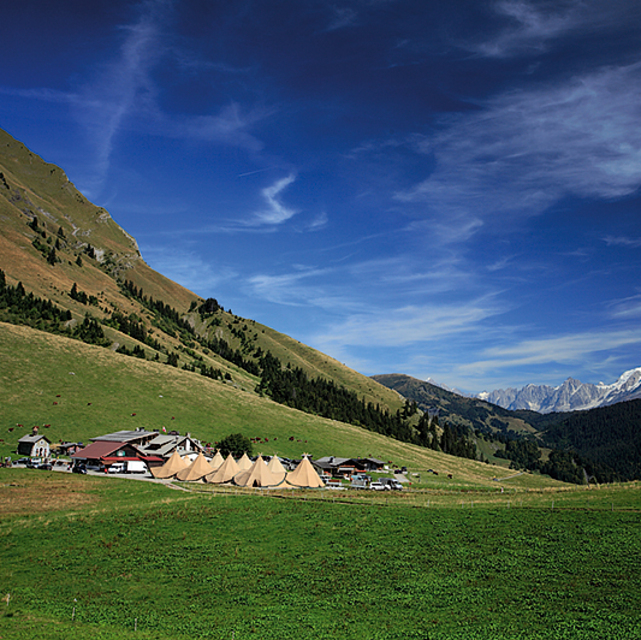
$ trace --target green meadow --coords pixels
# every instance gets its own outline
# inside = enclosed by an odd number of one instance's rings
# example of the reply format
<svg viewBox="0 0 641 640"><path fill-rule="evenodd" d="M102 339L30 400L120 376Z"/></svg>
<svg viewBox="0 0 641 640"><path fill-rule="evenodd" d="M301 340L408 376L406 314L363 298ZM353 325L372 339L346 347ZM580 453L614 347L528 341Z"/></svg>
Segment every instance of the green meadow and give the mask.
<svg viewBox="0 0 641 640"><path fill-rule="evenodd" d="M275 492L216 490L197 484L194 491L181 491L149 482L4 468L0 472L0 592L0 635L4 640L21 638L181 639L204 638L246 639L329 638L506 639L641 638L641 541L639 537L641 487L637 484L587 489L507 492L427 490L382 496L341 491Z"/></svg>
<svg viewBox="0 0 641 640"><path fill-rule="evenodd" d="M160 363L148 362L63 337L36 331L27 327L0 323L0 356L3 366L0 372L0 456L15 456L18 439L37 425L53 444L59 441L83 441L110 432L141 427L147 430L175 429L184 434L188 432L205 443L213 443L232 433L240 432L250 438L261 438L254 446L254 452L299 458L303 452L318 458L326 455L372 457L410 468L412 485L430 489L442 486L444 476L451 489L483 486L495 491L500 488L542 488L562 485L549 478L530 474L517 474L505 468L459 458L401 442L363 428L300 412L259 396L247 389L241 381L221 382Z"/></svg>

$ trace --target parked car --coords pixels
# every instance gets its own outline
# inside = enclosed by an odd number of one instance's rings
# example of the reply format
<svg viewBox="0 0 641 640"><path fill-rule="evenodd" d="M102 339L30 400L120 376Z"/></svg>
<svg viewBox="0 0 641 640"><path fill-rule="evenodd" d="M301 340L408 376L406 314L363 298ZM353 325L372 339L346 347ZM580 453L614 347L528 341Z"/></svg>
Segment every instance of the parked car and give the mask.
<svg viewBox="0 0 641 640"><path fill-rule="evenodd" d="M36 466L37 470L38 469L51 471L53 469L53 465L49 462L43 462Z"/></svg>
<svg viewBox="0 0 641 640"><path fill-rule="evenodd" d="M111 465L108 470L108 473L111 474L124 473L126 470L126 463L124 462L116 462Z"/></svg>
<svg viewBox="0 0 641 640"><path fill-rule="evenodd" d="M147 473L147 466L145 462L141 460L131 460L126 462L126 473L138 473L143 474Z"/></svg>
<svg viewBox="0 0 641 640"><path fill-rule="evenodd" d="M22 457L15 462L18 464L25 464L29 463L30 459L29 457Z"/></svg>
<svg viewBox="0 0 641 640"><path fill-rule="evenodd" d="M376 490L380 491L389 490L402 490L402 485L399 481L394 478L380 478L374 482L370 486L370 488Z"/></svg>
<svg viewBox="0 0 641 640"><path fill-rule="evenodd" d="M403 488L402 484L397 480L395 478L392 478L388 479L384 479L387 481L386 483L390 490L402 490Z"/></svg>
<svg viewBox="0 0 641 640"><path fill-rule="evenodd" d="M87 474L87 469L85 465L83 464L77 464L72 467L72 472L75 473L83 474Z"/></svg>
<svg viewBox="0 0 641 640"><path fill-rule="evenodd" d="M42 459L40 458L31 458L27 461L26 466L29 468L36 468L42 463Z"/></svg>

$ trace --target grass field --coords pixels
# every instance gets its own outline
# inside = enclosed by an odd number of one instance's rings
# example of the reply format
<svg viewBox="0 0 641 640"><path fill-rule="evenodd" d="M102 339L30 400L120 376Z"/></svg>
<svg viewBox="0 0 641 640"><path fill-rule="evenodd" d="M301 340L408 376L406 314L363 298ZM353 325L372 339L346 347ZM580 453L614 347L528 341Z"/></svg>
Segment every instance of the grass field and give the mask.
<svg viewBox="0 0 641 640"><path fill-rule="evenodd" d="M641 488L638 483L597 489L515 491L508 495L477 491L433 490L382 496L330 491L289 492L212 492L200 484L188 493L148 482L3 468L0 472L1 497L0 592L10 600L1 602L0 635L4 640L18 638L186 639L191 638L410 638L451 639L576 638L625 639L641 637L641 542L639 538Z"/></svg>

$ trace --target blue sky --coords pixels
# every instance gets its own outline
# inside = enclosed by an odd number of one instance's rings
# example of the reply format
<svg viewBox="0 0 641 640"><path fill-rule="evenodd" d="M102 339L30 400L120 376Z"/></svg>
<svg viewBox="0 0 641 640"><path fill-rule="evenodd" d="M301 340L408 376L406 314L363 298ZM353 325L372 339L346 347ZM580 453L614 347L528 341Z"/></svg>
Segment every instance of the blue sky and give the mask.
<svg viewBox="0 0 641 640"><path fill-rule="evenodd" d="M400 372L474 392L531 383L556 385L570 375L587 382L613 382L623 370L641 365L641 6L638 0L496 1L308 0L92 2L23 0L3 8L0 79L0 125L48 161L61 165L75 185L135 237L148 264L204 297L213 297L236 314L260 321L325 352L365 374Z"/></svg>

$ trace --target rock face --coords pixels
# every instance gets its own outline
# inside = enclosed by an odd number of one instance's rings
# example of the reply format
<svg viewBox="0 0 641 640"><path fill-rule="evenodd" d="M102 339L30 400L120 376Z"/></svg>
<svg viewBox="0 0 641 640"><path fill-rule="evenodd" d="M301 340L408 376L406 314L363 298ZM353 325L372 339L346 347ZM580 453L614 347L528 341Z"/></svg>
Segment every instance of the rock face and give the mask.
<svg viewBox="0 0 641 640"><path fill-rule="evenodd" d="M510 410L528 409L542 413L561 412L590 409L605 406L632 399L641 398L641 368L636 368L623 373L615 383L610 385L583 383L570 377L557 387L530 384L520 389L509 388L480 393L477 397L486 401Z"/></svg>

